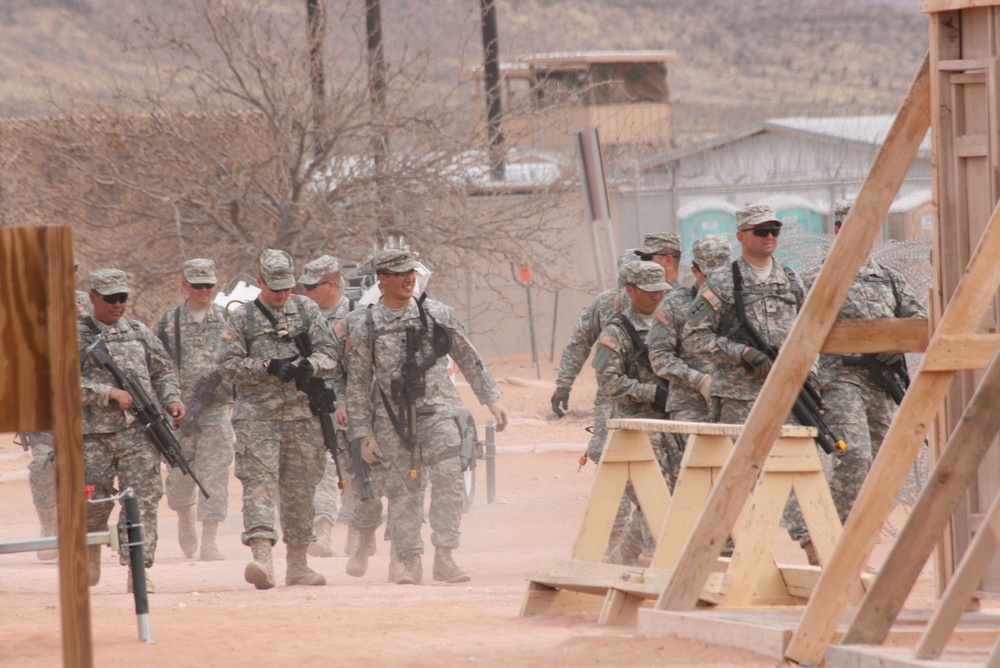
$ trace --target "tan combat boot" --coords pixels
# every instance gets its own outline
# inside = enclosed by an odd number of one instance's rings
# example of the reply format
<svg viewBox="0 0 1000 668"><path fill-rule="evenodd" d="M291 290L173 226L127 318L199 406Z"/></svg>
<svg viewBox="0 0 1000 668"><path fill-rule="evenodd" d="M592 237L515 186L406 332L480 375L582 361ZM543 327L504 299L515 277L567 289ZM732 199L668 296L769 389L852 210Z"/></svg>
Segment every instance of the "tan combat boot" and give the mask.
<svg viewBox="0 0 1000 668"><path fill-rule="evenodd" d="M351 576L356 577L361 577L367 572L369 557L374 553L375 547L375 529L366 532L356 531L357 539L355 542L354 550L349 554L349 558L346 565L346 573ZM354 531L352 528L348 531Z"/></svg>
<svg viewBox="0 0 1000 668"><path fill-rule="evenodd" d="M387 581L391 583L396 583L402 570L402 565L396 553L394 546L390 542L390 560L388 568L388 576Z"/></svg>
<svg viewBox="0 0 1000 668"><path fill-rule="evenodd" d="M196 527L196 507L193 505L178 510L178 535L179 545L187 558L192 558L198 550L198 539Z"/></svg>
<svg viewBox="0 0 1000 668"><path fill-rule="evenodd" d="M275 586L275 580L271 552L271 540L264 538L250 538L249 545L253 554L254 560L246 565L244 577L247 582L252 584L259 590L269 589Z"/></svg>
<svg viewBox="0 0 1000 668"><path fill-rule="evenodd" d="M442 581L448 583L457 583L466 582L471 579L471 574L468 570L457 565L452 558L452 549L437 547L435 553L433 572L433 579L436 581Z"/></svg>
<svg viewBox="0 0 1000 668"><path fill-rule="evenodd" d="M57 532L56 507L52 506L46 508L36 507L40 523L40 537L56 536ZM39 560L50 561L57 558L57 550L39 550L35 553Z"/></svg>
<svg viewBox="0 0 1000 668"><path fill-rule="evenodd" d="M334 523L323 517L314 524L314 532L317 538L317 541L308 545L307 550L307 554L315 557L326 558L338 556L332 545L332 532Z"/></svg>
<svg viewBox="0 0 1000 668"><path fill-rule="evenodd" d="M214 520L207 520L202 523L202 536L200 552L200 561L214 561L225 560L224 556L218 548L216 543L217 533L219 522Z"/></svg>
<svg viewBox="0 0 1000 668"><path fill-rule="evenodd" d="M90 545L88 548L88 586L94 586L99 583L101 572L101 557L99 545Z"/></svg>
<svg viewBox="0 0 1000 668"><path fill-rule="evenodd" d="M324 576L310 569L307 565L307 545L294 545L288 544L287 549L287 555L286 586L300 585L315 586L324 586L326 582Z"/></svg>
<svg viewBox="0 0 1000 668"><path fill-rule="evenodd" d="M399 560L400 570L395 584L406 585L415 585L420 583L422 579L422 570L421 555L417 552Z"/></svg>
<svg viewBox="0 0 1000 668"><path fill-rule="evenodd" d="M150 566L146 566L144 569L145 575L147 594L155 594L155 586L149 575L149 570ZM129 565L127 579L127 593L133 593L134 589L131 564Z"/></svg>

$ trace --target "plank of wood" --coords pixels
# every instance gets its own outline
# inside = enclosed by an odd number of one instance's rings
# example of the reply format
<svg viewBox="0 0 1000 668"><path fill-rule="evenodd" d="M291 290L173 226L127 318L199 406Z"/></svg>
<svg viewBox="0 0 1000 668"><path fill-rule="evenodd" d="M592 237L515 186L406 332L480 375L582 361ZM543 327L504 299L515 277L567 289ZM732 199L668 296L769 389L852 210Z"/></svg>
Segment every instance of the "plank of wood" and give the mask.
<svg viewBox="0 0 1000 668"><path fill-rule="evenodd" d="M848 354L894 352L923 352L926 348L929 338L928 320L923 318L887 319L845 319L837 318L821 348L821 353L834 354Z"/></svg>
<svg viewBox="0 0 1000 668"><path fill-rule="evenodd" d="M771 626L723 617L712 611L689 611L677 612L643 608L637 612L637 634L647 638L653 638L671 634L716 645L745 649L780 661L791 635L791 623L780 626Z"/></svg>
<svg viewBox="0 0 1000 668"><path fill-rule="evenodd" d="M987 367L1000 343L1000 334L989 334L971 333L941 338L933 350L926 353L927 357L925 368L930 371L951 371L969 369L983 369Z"/></svg>
<svg viewBox="0 0 1000 668"><path fill-rule="evenodd" d="M603 606L603 600L594 596L557 588L530 581L519 613L521 617L544 615L567 614L585 612L600 612Z"/></svg>
<svg viewBox="0 0 1000 668"><path fill-rule="evenodd" d="M606 425L609 430L634 430L648 432L654 432L738 436L745 429L744 425L724 423L707 423L639 418L615 418L607 421ZM816 428L798 425L782 425L778 436L787 437L814 437L817 433Z"/></svg>
<svg viewBox="0 0 1000 668"><path fill-rule="evenodd" d="M807 297L749 415L746 425L681 555L669 584L656 604L657 609L691 609L708 576L709 569L754 482L755 473L759 472L788 412L836 318L839 309L862 262L872 247L875 237L928 129L929 119L928 62L926 57L883 144L818 277ZM829 637L830 631L824 629L823 638ZM857 577L861 566L851 577Z"/></svg>
<svg viewBox="0 0 1000 668"><path fill-rule="evenodd" d="M1000 358L995 357L936 463L919 497L884 563L881 574L862 603L845 635L844 642L850 644L881 644L901 609L906 597L915 585L923 565L929 557L960 500L976 477L977 471L996 434L1000 431L1000 412L995 409L1000 400Z"/></svg>
<svg viewBox="0 0 1000 668"><path fill-rule="evenodd" d="M578 535L572 551L573 559L599 561L602 557L607 546L618 508L628 480L628 464L621 462L608 462L602 458L599 464ZM615 440L622 432L613 432L609 437L609 448Z"/></svg>

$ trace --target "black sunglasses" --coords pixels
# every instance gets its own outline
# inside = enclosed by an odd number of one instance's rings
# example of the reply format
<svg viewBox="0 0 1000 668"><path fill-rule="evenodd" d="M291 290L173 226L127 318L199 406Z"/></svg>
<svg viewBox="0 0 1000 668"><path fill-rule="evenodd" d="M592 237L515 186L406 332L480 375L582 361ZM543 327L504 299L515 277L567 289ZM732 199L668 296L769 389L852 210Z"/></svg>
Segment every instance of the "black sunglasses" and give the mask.
<svg viewBox="0 0 1000 668"><path fill-rule="evenodd" d="M314 284L303 284L303 288L307 291L313 291L317 289L321 286L325 285L333 281L325 281L320 283Z"/></svg>
<svg viewBox="0 0 1000 668"><path fill-rule="evenodd" d="M769 234L776 238L780 235L780 228L776 227L757 227L752 229L752 234L757 237L767 237Z"/></svg>
<svg viewBox="0 0 1000 668"><path fill-rule="evenodd" d="M109 304L113 304L124 303L128 300L128 293L116 293L118 294L106 295L100 295L103 301Z"/></svg>
<svg viewBox="0 0 1000 668"><path fill-rule="evenodd" d="M191 283L191 287L196 290L210 290L215 287L215 283Z"/></svg>

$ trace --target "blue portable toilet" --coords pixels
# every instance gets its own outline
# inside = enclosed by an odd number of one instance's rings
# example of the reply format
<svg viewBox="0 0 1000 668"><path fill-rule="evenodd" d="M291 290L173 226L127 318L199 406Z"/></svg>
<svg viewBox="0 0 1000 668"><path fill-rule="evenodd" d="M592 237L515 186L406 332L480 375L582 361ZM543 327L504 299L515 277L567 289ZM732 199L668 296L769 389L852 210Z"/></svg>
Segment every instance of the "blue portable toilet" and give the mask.
<svg viewBox="0 0 1000 668"><path fill-rule="evenodd" d="M735 245L736 223L735 213L737 207L725 200L713 198L694 200L685 204L678 211L679 228L682 245L682 252L685 258L690 258L691 248L694 240L703 235L712 234L722 235Z"/></svg>

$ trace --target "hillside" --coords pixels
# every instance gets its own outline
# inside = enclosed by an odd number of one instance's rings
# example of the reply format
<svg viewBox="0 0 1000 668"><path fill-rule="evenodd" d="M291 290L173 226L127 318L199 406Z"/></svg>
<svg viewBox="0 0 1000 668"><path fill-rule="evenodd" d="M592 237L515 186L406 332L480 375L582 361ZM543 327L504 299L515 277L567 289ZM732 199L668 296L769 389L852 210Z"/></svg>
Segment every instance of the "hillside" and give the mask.
<svg viewBox="0 0 1000 668"><path fill-rule="evenodd" d="M676 108L675 133L681 144L774 116L891 113L896 109L927 47L927 18L917 11L917 0L887 0L880 2L805 0L618 0L496 0L502 53L507 57L530 52L605 49L674 49L682 56L669 72L669 85ZM194 15L195 0L156 3L146 0L6 0L0 7L0 113L2 117L44 115L52 111L44 101L49 83L106 98L111 75L136 83L151 75L149 65L134 53L123 53L117 38L134 33L133 20L143 16ZM432 75L449 84L458 80L462 65L481 59L481 44L476 25L478 3L450 0L405 3L383 0L384 32L390 58L427 49L432 53ZM303 0L274 0L271 4L282 20L304 22ZM333 26L338 40L358 26ZM364 2L347 11L361 18ZM341 11L346 3L330 2L331 11Z"/></svg>

